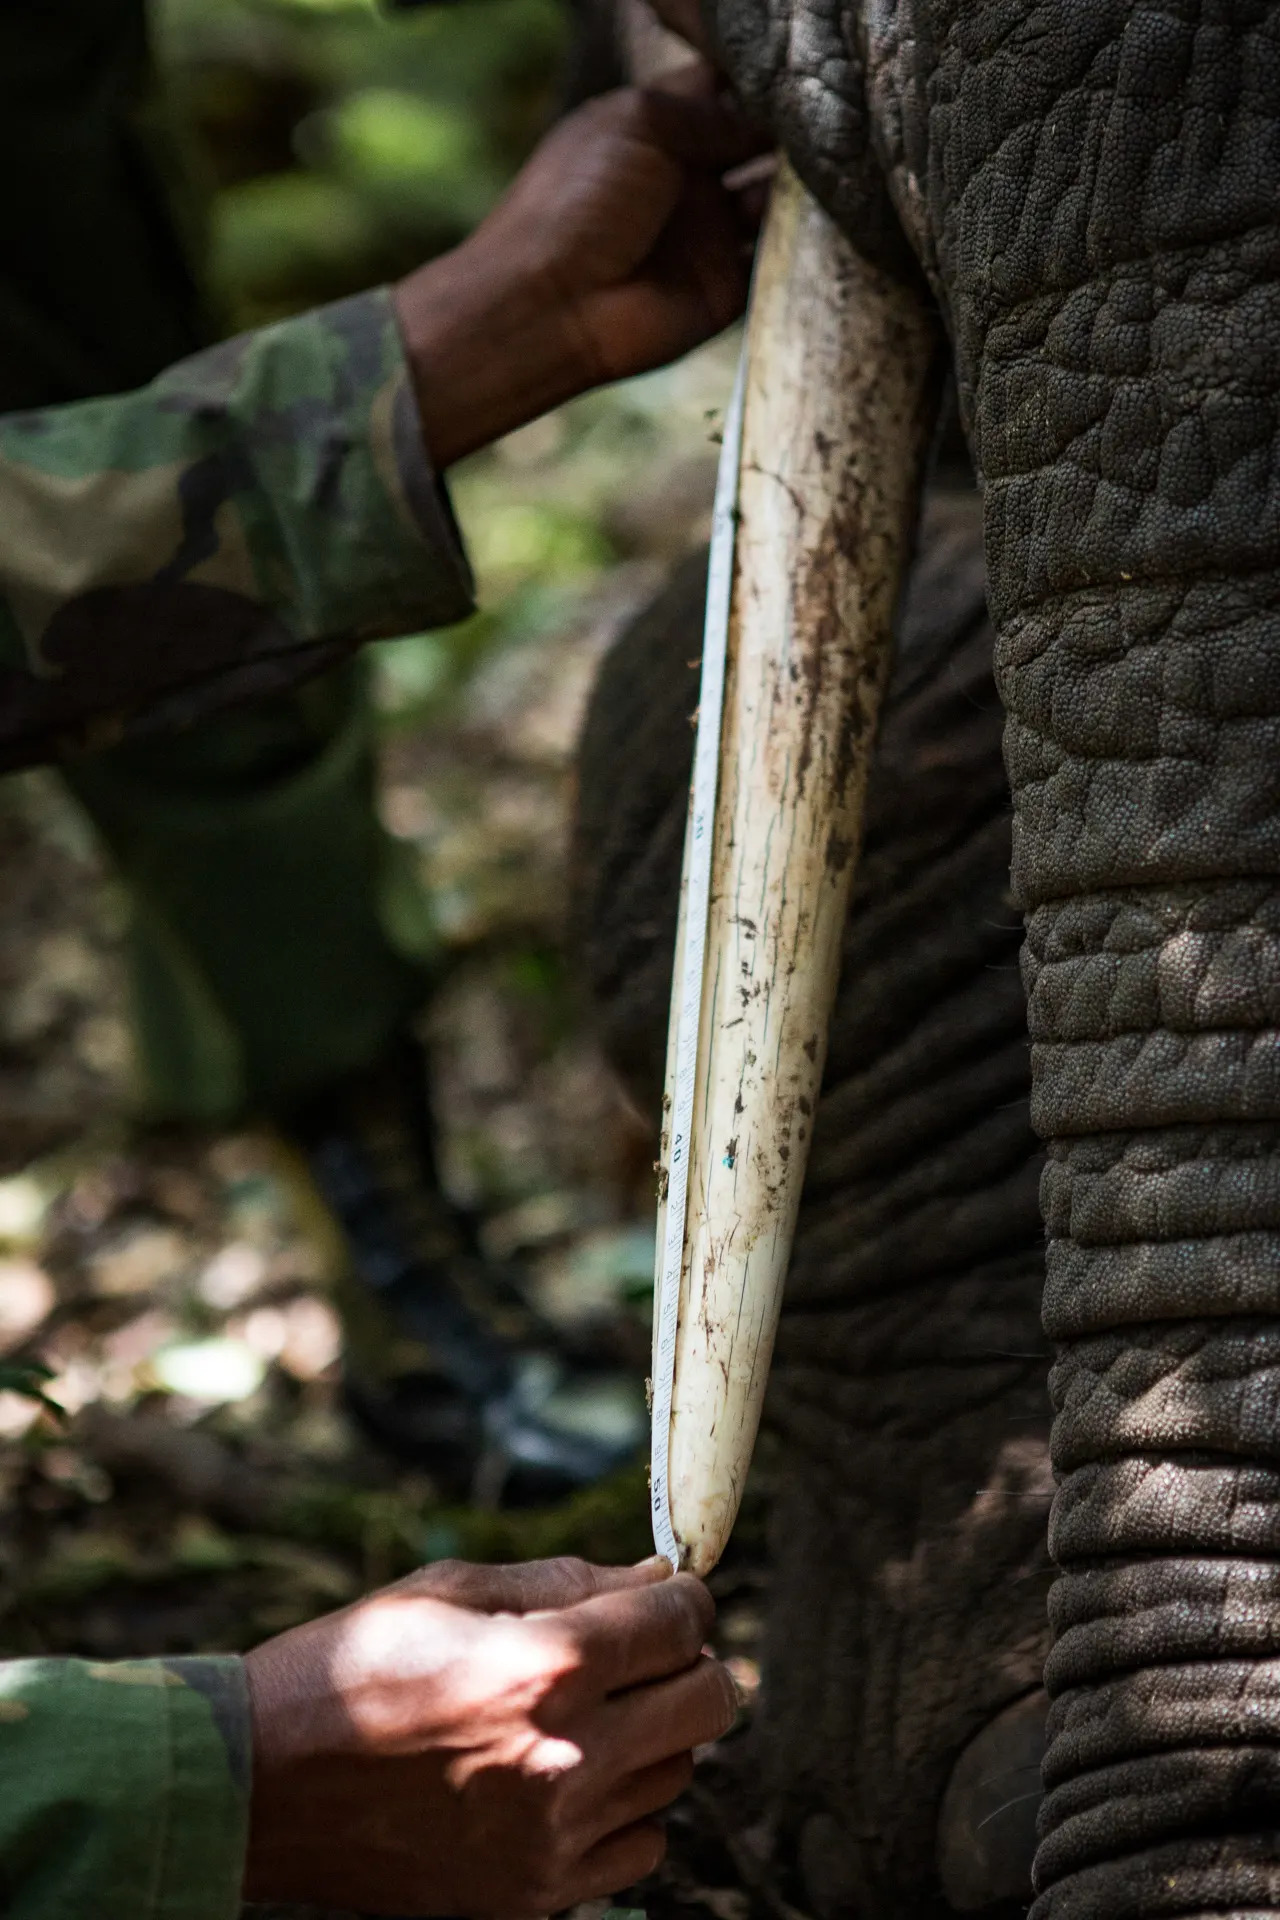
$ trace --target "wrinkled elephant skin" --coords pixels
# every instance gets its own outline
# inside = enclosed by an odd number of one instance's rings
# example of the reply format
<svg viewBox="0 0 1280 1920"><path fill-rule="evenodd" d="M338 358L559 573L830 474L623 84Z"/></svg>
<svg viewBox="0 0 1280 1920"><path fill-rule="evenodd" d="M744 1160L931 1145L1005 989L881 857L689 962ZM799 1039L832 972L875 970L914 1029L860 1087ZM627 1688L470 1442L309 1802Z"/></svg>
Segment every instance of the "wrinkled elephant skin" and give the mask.
<svg viewBox="0 0 1280 1920"><path fill-rule="evenodd" d="M1025 1002L1016 964L1022 929L1009 897L1009 816L976 498L970 491L932 502L906 607L867 802L865 845L846 933L836 1013L766 1410L777 1455L765 1700L745 1770L792 1904L826 1915L940 1916L948 1889L963 1909L1020 1913L1028 1899L1047 1631L1048 1355L1039 1327L1044 1235L1036 1197L1042 1158L1029 1123ZM577 846L577 948L611 1051L647 1112L658 1114L700 640L703 562L692 561L605 661L584 736Z"/></svg>
<svg viewBox="0 0 1280 1920"><path fill-rule="evenodd" d="M981 483L988 591L1012 805L1012 868L1030 1020L1031 1118L1048 1151L1040 1198L1048 1231L1043 1326L1055 1345L1049 1734L1033 1920L1096 1920L1280 1912L1280 489L1280 7L1233 0L868 0L711 0L712 26L738 86L845 229L883 264L928 277L952 336L962 416ZM934 1187L931 1124L893 1101L852 1114L836 1038L775 1395L786 1460L861 1447L853 1504L889 1511L874 1474L896 1475L909 1552L895 1559L886 1537L815 1492L783 1494L766 1734L777 1733L770 1807L812 1905L851 1915L942 1913L954 1902L901 1794L935 1814L981 1694L1006 1711L1036 1661L1006 1535L991 1548L988 1602L962 1564L985 1499L1034 1493L1035 1394L987 1382L1008 1408L1007 1449L977 1448L969 1534L961 1533L950 1460L922 1464L922 1439L881 1460L879 1441L925 1418L919 1395L936 1394L944 1434L963 1378L977 1380L976 1303L948 1325L953 1364L918 1316L946 1322L941 1253L920 1224L934 1203L958 1288L991 1273ZM915 1032L927 1037L981 916L933 874L935 1000L925 994L925 934L909 929L911 823L933 776L923 766L897 823L894 890L877 896L874 836L860 912L900 916L892 940L859 963L860 1006L841 1004L876 1073L893 1019L876 996L915 993ZM996 994L974 976L964 1098L997 1077ZM952 1645L927 1643L914 1606L955 1612ZM928 1107L946 1063L923 1053L916 1099ZM875 1347L863 1265L879 1272L880 1347ZM860 1341L837 1353L831 1330L857 1308ZM937 1373L917 1378L903 1357L913 1344ZM989 1167L974 1179L974 1205L996 1193ZM1008 1260L1034 1258L1013 1232L1006 1212ZM987 1125L1006 1110L994 1087L983 1095ZM896 1300L914 1324L888 1331ZM897 1601L896 1631L874 1614Z"/></svg>
<svg viewBox="0 0 1280 1920"><path fill-rule="evenodd" d="M891 247L880 181L951 326L964 417L983 484L986 555L1014 810L1013 881L1026 916L1034 1123L1050 1145L1042 1196L1049 1230L1045 1326L1061 1348L1053 1376L1055 1469L1052 1709L1037 1875L1043 1917L1280 1907L1280 1708L1277 1704L1280 1288L1280 943L1280 501L1275 478L1280 357L1280 10L1264 5L1056 0L1056 4L911 3L785 13L722 0L717 24L740 86L768 113L821 197L871 245Z"/></svg>

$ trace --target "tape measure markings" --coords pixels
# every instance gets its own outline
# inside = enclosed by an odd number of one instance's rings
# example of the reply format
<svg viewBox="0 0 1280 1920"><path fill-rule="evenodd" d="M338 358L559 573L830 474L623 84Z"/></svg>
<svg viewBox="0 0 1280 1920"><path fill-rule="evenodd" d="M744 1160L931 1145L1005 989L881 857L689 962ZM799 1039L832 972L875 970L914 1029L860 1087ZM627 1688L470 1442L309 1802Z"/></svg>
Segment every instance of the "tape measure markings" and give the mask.
<svg viewBox="0 0 1280 1920"><path fill-rule="evenodd" d="M671 1111L669 1115L665 1238L657 1250L651 1472L651 1502L655 1548L678 1569L682 1559L670 1512L669 1455L681 1284L686 1236L689 1164L700 1034L728 642L733 587L744 404L746 356L744 347L725 421L713 514L699 704L688 829L683 951L673 1006L677 1023Z"/></svg>

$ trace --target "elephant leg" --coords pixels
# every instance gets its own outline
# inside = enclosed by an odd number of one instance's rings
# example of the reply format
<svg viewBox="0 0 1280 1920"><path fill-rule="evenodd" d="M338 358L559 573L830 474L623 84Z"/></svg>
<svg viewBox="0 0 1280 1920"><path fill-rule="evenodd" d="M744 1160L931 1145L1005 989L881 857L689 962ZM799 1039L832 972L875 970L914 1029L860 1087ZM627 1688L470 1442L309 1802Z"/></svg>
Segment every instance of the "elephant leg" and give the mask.
<svg viewBox="0 0 1280 1920"><path fill-rule="evenodd" d="M1043 1270L1038 1151L1028 1117L1029 1068L1018 954L1022 928L1008 894L1010 827L975 496L940 495L927 508L868 800L866 840L848 931L826 1075L767 1410L779 1453L763 1700L753 1754L782 1873L816 1912L875 1920L965 1911L1018 1914L1029 1900L1044 1706L1048 1406L1039 1307ZM575 858L575 946L610 1052L648 1112L658 1113L699 646L704 569L691 561L606 660L584 734Z"/></svg>
<svg viewBox="0 0 1280 1920"><path fill-rule="evenodd" d="M1026 913L1033 1119L1047 1143L1045 1328L1054 1341L1053 1652L1045 1674L1051 1709L1033 1920L1187 1920L1280 1914L1280 576L1280 220L1280 8L1266 0L731 0L707 0L730 71L812 188L861 246L908 241L946 316L970 447L982 481L997 684L1007 708L1014 886Z"/></svg>

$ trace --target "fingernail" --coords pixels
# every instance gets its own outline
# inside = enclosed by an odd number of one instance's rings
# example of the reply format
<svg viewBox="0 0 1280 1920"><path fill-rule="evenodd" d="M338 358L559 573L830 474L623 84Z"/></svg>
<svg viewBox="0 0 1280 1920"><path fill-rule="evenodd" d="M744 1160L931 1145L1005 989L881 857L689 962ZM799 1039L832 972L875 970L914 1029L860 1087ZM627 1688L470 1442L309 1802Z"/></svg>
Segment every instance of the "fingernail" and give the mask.
<svg viewBox="0 0 1280 1920"><path fill-rule="evenodd" d="M674 1571L669 1560L663 1555L656 1553L635 1563L633 1570L640 1571L656 1571L660 1569L664 1575L671 1575Z"/></svg>

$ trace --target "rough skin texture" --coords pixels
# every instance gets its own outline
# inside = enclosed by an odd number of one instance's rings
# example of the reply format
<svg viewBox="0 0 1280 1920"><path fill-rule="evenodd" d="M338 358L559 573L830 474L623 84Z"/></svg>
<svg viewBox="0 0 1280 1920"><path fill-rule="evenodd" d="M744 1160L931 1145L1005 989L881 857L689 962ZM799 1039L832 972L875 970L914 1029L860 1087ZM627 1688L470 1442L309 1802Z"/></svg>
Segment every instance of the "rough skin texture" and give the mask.
<svg viewBox="0 0 1280 1920"><path fill-rule="evenodd" d="M1014 809L1013 874L1029 922L1023 965L1030 1003L1034 1123L1050 1145L1043 1199L1049 1234L1045 1327L1060 1347L1052 1378L1056 1470L1053 1707L1033 1920L1280 1912L1280 1615L1274 1595L1279 1535L1280 956L1276 888L1280 842L1280 204L1280 8L1251 0L878 0L772 6L718 0L717 30L747 97L765 104L809 181L854 233L867 190L867 130L904 229L942 301L954 342L961 405L985 491L986 554ZM799 96L817 74L811 112Z"/></svg>
<svg viewBox="0 0 1280 1920"><path fill-rule="evenodd" d="M983 589L978 503L973 495L936 503L927 515L869 795L866 845L848 928L835 1022L767 1411L780 1456L765 1706L748 1772L764 1792L781 1880L809 1910L870 1920L946 1914L936 1857L941 1797L961 1752L999 1713L1037 1688L1046 1648L1047 1352L1038 1325L1043 1243L1036 1197L1041 1158L1029 1124L1025 1008L1016 965L1021 926L1008 896L1009 816ZM616 647L603 668L584 735L576 851L576 946L611 1049L647 1112L658 1114L701 631L704 561L697 559ZM1026 1907L1037 1778L1023 1744L982 1836L1017 1899L986 1910L1017 1915Z"/></svg>

